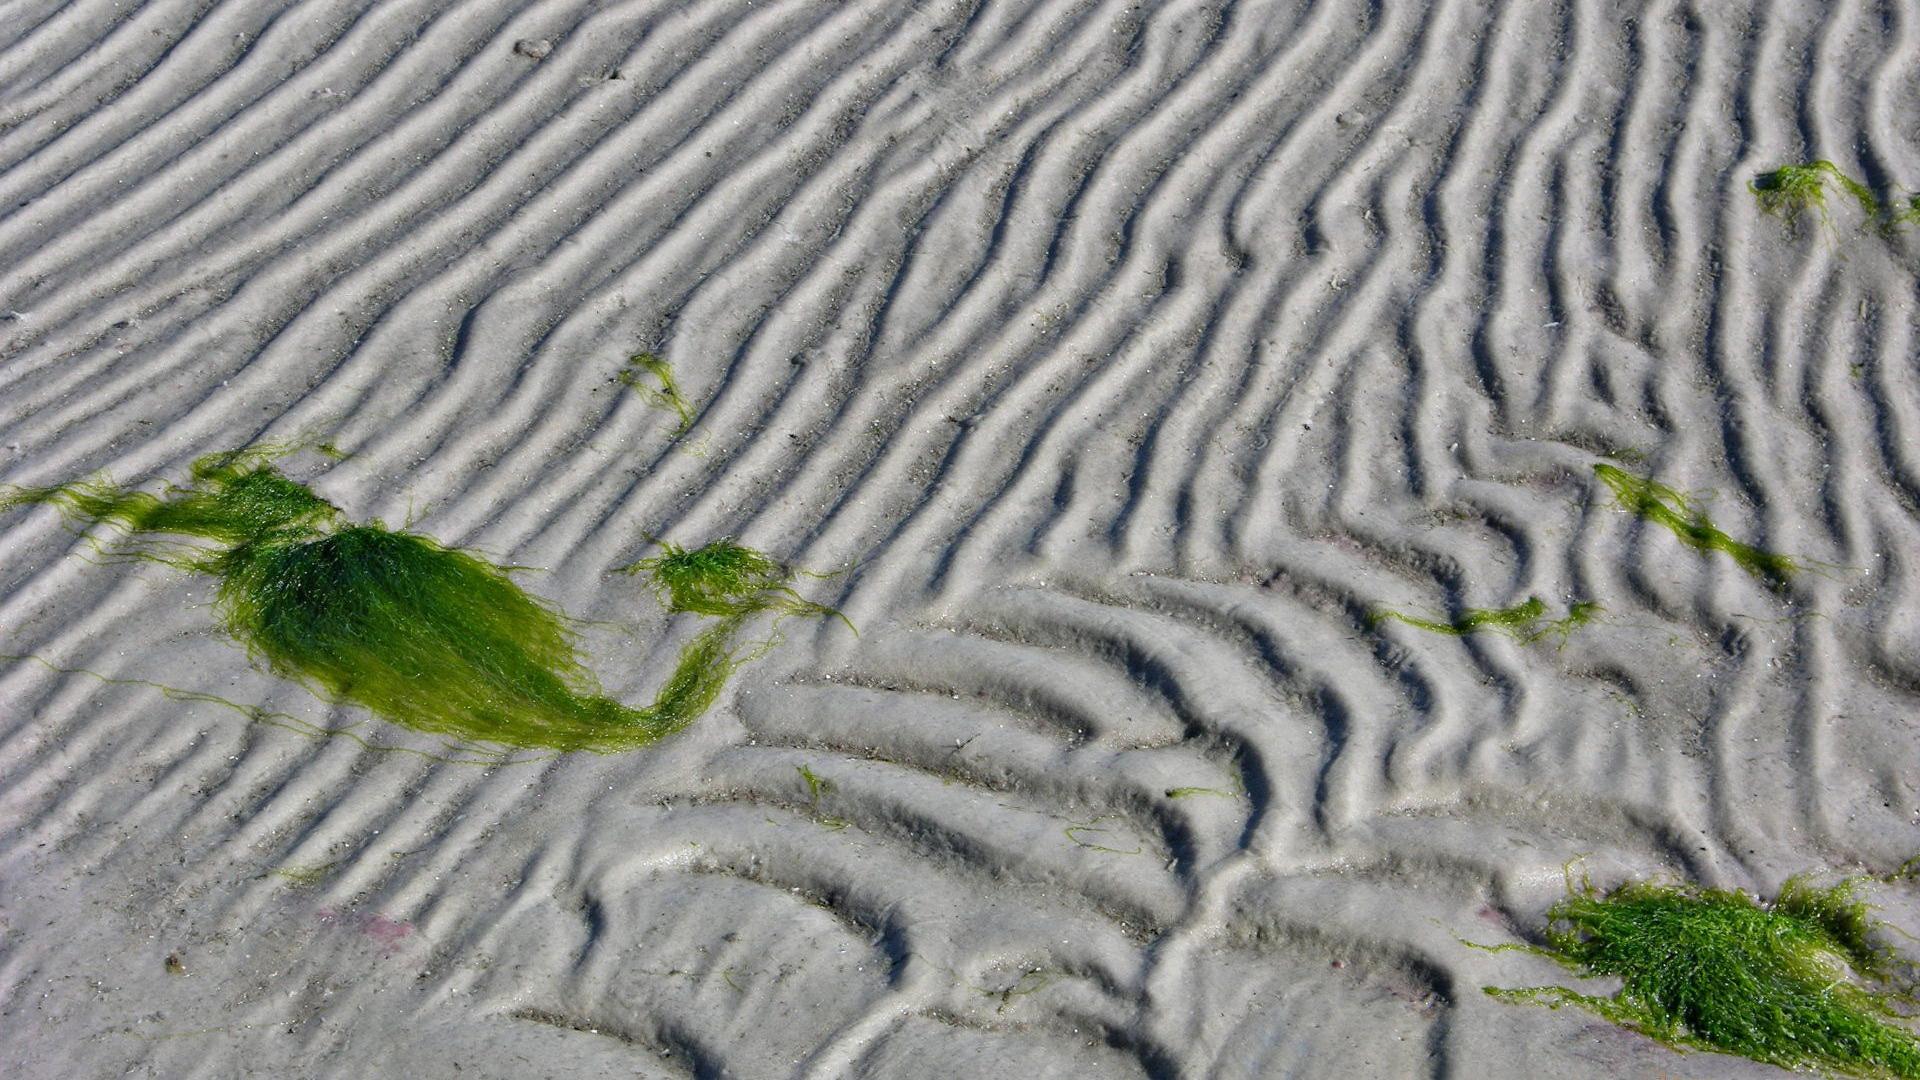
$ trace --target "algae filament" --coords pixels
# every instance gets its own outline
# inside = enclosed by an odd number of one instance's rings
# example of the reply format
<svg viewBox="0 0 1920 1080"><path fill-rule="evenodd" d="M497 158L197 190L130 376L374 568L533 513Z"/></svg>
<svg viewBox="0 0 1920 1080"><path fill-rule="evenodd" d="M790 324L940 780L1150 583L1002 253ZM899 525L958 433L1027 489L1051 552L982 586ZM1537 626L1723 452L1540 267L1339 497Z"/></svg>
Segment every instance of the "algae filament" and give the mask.
<svg viewBox="0 0 1920 1080"><path fill-rule="evenodd" d="M1617 507L1669 529L1682 543L1701 551L1720 551L1730 556L1748 573L1775 586L1783 585L1799 567L1790 556L1766 551L1735 540L1717 527L1682 494L1649 478L1632 475L1612 465L1596 463L1593 471L1613 492Z"/></svg>
<svg viewBox="0 0 1920 1080"><path fill-rule="evenodd" d="M1387 609L1379 609L1368 616L1369 627L1391 620L1432 632L1462 637L1485 629L1505 634L1527 645L1548 636L1558 636L1563 644L1573 630L1591 621L1601 609L1597 602L1579 601L1572 604L1567 615L1557 620L1543 621L1546 611L1545 603L1537 595L1520 604L1498 609L1467 609L1454 619L1446 621L1425 618Z"/></svg>
<svg viewBox="0 0 1920 1080"><path fill-rule="evenodd" d="M1542 945L1493 947L1533 952L1555 960L1582 977L1616 977L1622 984L1612 996L1594 996L1555 986L1485 990L1494 998L1558 1007L1571 1004L1675 1047L1713 1050L1785 1067L1830 1070L1857 1076L1920 1078L1920 1039L1897 1022L1912 996L1890 980L1900 957L1869 940L1877 925L1849 879L1822 890L1797 877L1787 880L1772 903L1763 903L1743 892L1708 889L1688 884L1630 882L1602 896L1587 881L1550 908Z"/></svg>
<svg viewBox="0 0 1920 1080"><path fill-rule="evenodd" d="M674 411L680 420L675 435L685 433L693 424L692 407L682 393L667 361L651 353L640 353L630 358L627 367L617 374L618 381L634 390L653 406ZM660 384L658 388L647 386L643 376L651 374Z"/></svg>
<svg viewBox="0 0 1920 1080"><path fill-rule="evenodd" d="M193 486L168 486L159 497L96 481L12 491L0 497L0 510L31 504L55 505L75 521L112 524L130 532L200 538L223 546L175 551L150 545L135 554L218 577L218 611L228 631L277 674L301 680L333 700L351 702L417 730L511 746L607 752L642 746L685 726L708 709L739 662L731 641L742 620L735 614L706 629L684 648L675 669L651 706L636 709L605 697L579 658L576 636L563 615L519 588L502 568L421 535L343 521L339 510L272 467L273 451L252 450L203 457L192 465Z"/></svg>

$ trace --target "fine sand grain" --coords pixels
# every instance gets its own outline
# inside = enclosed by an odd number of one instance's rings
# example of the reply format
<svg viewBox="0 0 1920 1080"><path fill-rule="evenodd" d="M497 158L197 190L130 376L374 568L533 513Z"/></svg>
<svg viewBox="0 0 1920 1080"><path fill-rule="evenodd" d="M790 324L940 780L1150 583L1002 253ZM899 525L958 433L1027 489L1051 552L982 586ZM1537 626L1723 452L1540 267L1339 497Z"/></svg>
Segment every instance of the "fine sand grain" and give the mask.
<svg viewBox="0 0 1920 1080"><path fill-rule="evenodd" d="M219 1077L1770 1077L1773 1066L1668 1048L1584 1012L1495 1001L1482 987L1576 983L1544 958L1467 947L1531 940L1578 857L1599 886L1653 876L1769 895L1794 872L1886 874L1920 851L1920 229L1870 229L1843 193L1789 225L1748 188L1777 165L1829 159L1891 206L1920 184L1920 4L1914 0L1305 2L1301 0L0 0L0 482L37 487L98 476L160 493L202 455L259 444L350 522L381 522L487 558L574 623L597 694L645 706L704 626L622 567L730 537L795 569L794 596L835 609L741 614L742 663L709 711L659 743L614 754L449 742L276 674L221 622L215 578L129 555L127 537L28 505L0 517L0 1075ZM1889 924L1920 934L1920 884L1863 884Z"/></svg>

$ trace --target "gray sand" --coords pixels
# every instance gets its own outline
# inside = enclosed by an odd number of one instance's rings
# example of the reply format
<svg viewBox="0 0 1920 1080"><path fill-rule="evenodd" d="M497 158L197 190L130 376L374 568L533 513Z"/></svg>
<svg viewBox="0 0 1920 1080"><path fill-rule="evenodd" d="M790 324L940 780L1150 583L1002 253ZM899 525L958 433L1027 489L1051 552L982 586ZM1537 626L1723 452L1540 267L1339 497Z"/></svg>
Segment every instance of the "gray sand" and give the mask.
<svg viewBox="0 0 1920 1080"><path fill-rule="evenodd" d="M1666 1048L1581 1013L1501 1005L1480 988L1567 980L1546 960L1469 950L1535 929L1577 856L1600 884L1656 875L1769 893L1791 872L1885 872L1919 851L1920 232L1882 239L1837 201L1829 228L1762 216L1747 183L1776 164L1827 157L1889 197L1920 181L1920 4L1798 0L1737 4L741 0L501 3L464 0L0 1L0 483L43 484L99 473L157 488L198 455L267 440L338 446L285 466L357 520L377 518L528 568L522 586L585 620L590 665L622 701L647 701L690 630L614 569L648 553L648 532L691 546L725 535L833 576L803 584L859 626L796 618L692 728L647 750L474 764L427 736L272 676L219 628L210 579L101 556L47 508L0 514L0 654L0 711L0 1075L220 1077L1769 1077L1778 1069ZM1591 470L1607 454L1694 496L1726 533L1810 566L1780 591L1616 509ZM1444 616L1528 599L1605 609L1562 643L1368 623L1377 608ZM668 358L695 410L690 432L615 379L643 348ZM1920 934L1920 888L1869 889L1891 923Z"/></svg>

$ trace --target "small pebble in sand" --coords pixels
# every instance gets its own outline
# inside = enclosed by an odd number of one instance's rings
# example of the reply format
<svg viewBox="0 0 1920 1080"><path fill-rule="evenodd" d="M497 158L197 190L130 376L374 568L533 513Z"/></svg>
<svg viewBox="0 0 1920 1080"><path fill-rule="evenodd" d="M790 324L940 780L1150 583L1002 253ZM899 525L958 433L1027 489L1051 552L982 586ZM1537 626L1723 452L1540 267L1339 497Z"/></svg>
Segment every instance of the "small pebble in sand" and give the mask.
<svg viewBox="0 0 1920 1080"><path fill-rule="evenodd" d="M516 42L512 50L517 54L537 61L545 59L552 51L554 45L549 39L523 39Z"/></svg>

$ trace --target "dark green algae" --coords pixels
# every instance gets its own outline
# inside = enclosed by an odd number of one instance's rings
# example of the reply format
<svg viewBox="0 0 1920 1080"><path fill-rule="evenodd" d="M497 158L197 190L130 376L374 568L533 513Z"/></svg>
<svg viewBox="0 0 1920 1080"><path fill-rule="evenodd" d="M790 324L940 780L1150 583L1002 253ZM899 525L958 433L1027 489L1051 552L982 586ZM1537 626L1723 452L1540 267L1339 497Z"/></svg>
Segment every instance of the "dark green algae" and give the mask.
<svg viewBox="0 0 1920 1080"><path fill-rule="evenodd" d="M1585 880L1550 909L1541 945L1493 946L1494 951L1521 950L1551 958L1579 976L1618 978L1620 988L1609 996L1583 994L1565 987L1487 988L1486 994L1512 1002L1579 1007L1676 1048L1711 1050L1785 1067L1871 1077L1920 1078L1920 1040L1903 1024L1914 1002L1911 988L1895 982L1902 958L1874 940L1879 925L1849 878L1822 889L1797 876L1786 881L1770 903L1738 891L1709 889L1686 883L1630 882L1602 895Z"/></svg>
<svg viewBox="0 0 1920 1080"><path fill-rule="evenodd" d="M227 630L277 674L301 681L333 700L350 702L419 731L516 747L609 752L643 746L685 727L709 708L741 662L734 640L747 615L777 602L785 612L803 611L789 588L757 608L746 595L682 649L675 668L651 705L634 708L606 696L580 659L577 635L563 614L522 590L501 567L423 535L344 521L339 510L272 466L277 450L250 450L202 457L192 464L190 486L168 485L159 496L98 481L12 490L0 496L0 510L36 503L55 506L77 522L110 524L141 538L173 536L214 542L214 547L148 541L132 554L218 578L217 610ZM748 584L772 589L764 574Z"/></svg>

